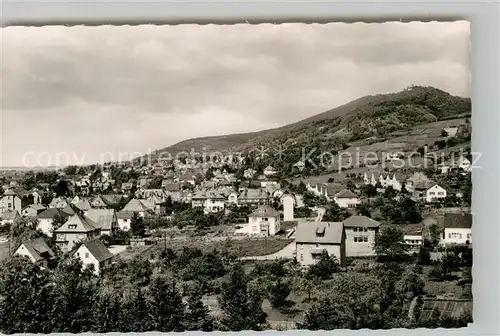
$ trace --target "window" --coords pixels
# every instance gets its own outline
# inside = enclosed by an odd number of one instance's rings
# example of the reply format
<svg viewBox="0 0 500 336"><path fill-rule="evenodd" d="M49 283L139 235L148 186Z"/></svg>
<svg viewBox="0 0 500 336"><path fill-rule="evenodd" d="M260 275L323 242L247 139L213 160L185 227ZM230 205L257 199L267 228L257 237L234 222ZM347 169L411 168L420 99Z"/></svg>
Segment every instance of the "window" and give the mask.
<svg viewBox="0 0 500 336"><path fill-rule="evenodd" d="M128 222L128 219L125 219L122 221L127 222Z"/></svg>
<svg viewBox="0 0 500 336"><path fill-rule="evenodd" d="M435 195L435 192L429 192L429 195Z"/></svg>
<svg viewBox="0 0 500 336"><path fill-rule="evenodd" d="M77 225L71 224L73 225L68 225L68 228L71 229L76 229Z"/></svg>
<svg viewBox="0 0 500 336"><path fill-rule="evenodd" d="M354 232L357 232L358 230L357 226L356 228L355 226L353 229Z"/></svg>
<svg viewBox="0 0 500 336"><path fill-rule="evenodd" d="M353 237L354 242L357 242L358 241L358 237Z"/></svg>
<svg viewBox="0 0 500 336"><path fill-rule="evenodd" d="M444 192L438 192L438 195L444 195Z"/></svg>
<svg viewBox="0 0 500 336"><path fill-rule="evenodd" d="M368 237L367 236L363 236L365 237L361 237L363 238L363 242L368 242Z"/></svg>
<svg viewBox="0 0 500 336"><path fill-rule="evenodd" d="M470 239L471 238L471 234L469 232L467 235L467 239Z"/></svg>
<svg viewBox="0 0 500 336"><path fill-rule="evenodd" d="M85 258L89 258L89 254L87 251L85 254Z"/></svg>
<svg viewBox="0 0 500 336"><path fill-rule="evenodd" d="M303 259L303 254L300 254L300 261L303 261L304 257Z"/></svg>
<svg viewBox="0 0 500 336"><path fill-rule="evenodd" d="M366 226L364 229L364 232L368 232L368 228Z"/></svg>

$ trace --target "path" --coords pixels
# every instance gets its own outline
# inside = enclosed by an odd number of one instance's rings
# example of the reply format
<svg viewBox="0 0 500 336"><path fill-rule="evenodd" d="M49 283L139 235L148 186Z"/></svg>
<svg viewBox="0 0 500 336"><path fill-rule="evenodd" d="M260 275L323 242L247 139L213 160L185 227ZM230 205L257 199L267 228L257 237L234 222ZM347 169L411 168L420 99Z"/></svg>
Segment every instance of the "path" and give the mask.
<svg viewBox="0 0 500 336"><path fill-rule="evenodd" d="M108 248L109 251L114 255L116 255L122 253L126 250L129 245L110 245Z"/></svg>

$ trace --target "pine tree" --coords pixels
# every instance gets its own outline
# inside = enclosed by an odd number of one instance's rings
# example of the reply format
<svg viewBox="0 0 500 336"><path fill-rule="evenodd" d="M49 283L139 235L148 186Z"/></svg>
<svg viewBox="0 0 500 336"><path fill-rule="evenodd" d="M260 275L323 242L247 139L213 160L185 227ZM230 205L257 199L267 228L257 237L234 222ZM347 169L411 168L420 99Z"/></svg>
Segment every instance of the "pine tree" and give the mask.
<svg viewBox="0 0 500 336"><path fill-rule="evenodd" d="M209 315L209 308L203 304L202 299L202 293L200 289L196 289L188 298L188 310L186 316L186 329L192 331L206 331L206 332L214 330L214 322L213 318Z"/></svg>
<svg viewBox="0 0 500 336"><path fill-rule="evenodd" d="M184 319L184 313L185 307L180 294L177 290L175 282L163 276L156 276L151 282L149 289L151 297L151 302L150 302L153 313L153 317L155 321L155 331L163 332L176 331L183 331L182 323Z"/></svg>
<svg viewBox="0 0 500 336"><path fill-rule="evenodd" d="M221 322L224 328L232 331L251 330L260 330L265 322L266 316L262 309L263 298L261 294L248 289L248 279L241 265L236 263L231 271L229 277L229 281L225 282L222 287L222 294L220 298L220 306L224 313L224 316Z"/></svg>

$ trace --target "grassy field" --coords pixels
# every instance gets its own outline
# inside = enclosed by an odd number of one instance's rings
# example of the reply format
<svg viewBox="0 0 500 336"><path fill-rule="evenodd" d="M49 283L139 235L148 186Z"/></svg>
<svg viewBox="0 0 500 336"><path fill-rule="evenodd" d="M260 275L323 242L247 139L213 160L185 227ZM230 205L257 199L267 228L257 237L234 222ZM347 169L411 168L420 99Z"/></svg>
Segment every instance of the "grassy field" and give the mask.
<svg viewBox="0 0 500 336"><path fill-rule="evenodd" d="M166 247L178 252L182 251L183 247L198 248L205 252L209 252L214 250L221 251L226 251L239 257L252 256L256 256L272 254L282 249L293 241L293 239L255 239L246 238L242 239L229 239L218 241L212 241L203 239L175 240L167 240L166 243ZM165 245L160 242L148 250L143 252L148 256L153 256L163 249Z"/></svg>

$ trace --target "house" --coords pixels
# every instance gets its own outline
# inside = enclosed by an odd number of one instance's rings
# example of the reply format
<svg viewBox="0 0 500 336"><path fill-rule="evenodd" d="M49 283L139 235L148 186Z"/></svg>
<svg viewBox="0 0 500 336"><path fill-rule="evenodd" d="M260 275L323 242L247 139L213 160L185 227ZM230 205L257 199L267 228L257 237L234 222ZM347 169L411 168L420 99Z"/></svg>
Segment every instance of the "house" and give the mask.
<svg viewBox="0 0 500 336"><path fill-rule="evenodd" d="M73 254L73 256L79 259L84 267L92 267L95 274L100 275L105 267L111 265L112 261L113 255L100 240L96 239L89 240L83 241Z"/></svg>
<svg viewBox="0 0 500 336"><path fill-rule="evenodd" d="M423 245L423 243L422 226L418 224L416 225L408 224L404 226L404 240L405 244L409 247L409 251L411 252L415 252L419 250Z"/></svg>
<svg viewBox="0 0 500 336"><path fill-rule="evenodd" d="M37 229L41 230L45 234L51 237L52 236L54 219L58 218L64 221L71 216L62 210L58 208L48 208L36 216L38 222Z"/></svg>
<svg viewBox="0 0 500 336"><path fill-rule="evenodd" d="M334 196L340 192L345 189L345 186L339 183L324 183L321 187L322 194L328 201L332 201L334 200Z"/></svg>
<svg viewBox="0 0 500 336"><path fill-rule="evenodd" d="M358 204L362 203L361 202L359 198L356 194L346 188L338 193L334 196L334 200L337 205L342 208L355 208Z"/></svg>
<svg viewBox="0 0 500 336"><path fill-rule="evenodd" d="M234 205L238 204L238 192L234 191L232 191L228 194L227 199L228 203L230 204L234 204Z"/></svg>
<svg viewBox="0 0 500 336"><path fill-rule="evenodd" d="M240 193L238 197L238 204L241 205L255 205L264 204L268 203L269 199L269 195L268 194L265 190L258 188L259 189L249 188L245 188L241 190L240 189Z"/></svg>
<svg viewBox="0 0 500 336"><path fill-rule="evenodd" d="M114 206L119 204L123 198L123 196L121 195L116 195L111 194L107 195L98 195L91 199L90 203L92 208L105 208Z"/></svg>
<svg viewBox="0 0 500 336"><path fill-rule="evenodd" d="M222 194L218 192L210 190L211 191L202 191L195 193L192 197L192 207L203 207L205 213L215 213L225 210L225 205L226 197Z"/></svg>
<svg viewBox="0 0 500 336"><path fill-rule="evenodd" d="M240 234L271 236L275 234L280 231L280 213L268 205L261 205L254 211L248 216L248 222L245 226L240 229L237 229L235 233Z"/></svg>
<svg viewBox="0 0 500 336"><path fill-rule="evenodd" d="M27 206L21 211L22 216L27 217L35 217L46 209L46 207L40 204L32 204Z"/></svg>
<svg viewBox="0 0 500 336"><path fill-rule="evenodd" d="M426 190L432 186L433 182L422 172L415 172L414 174L405 181L405 186L407 190L412 192L415 191L422 191Z"/></svg>
<svg viewBox="0 0 500 336"><path fill-rule="evenodd" d="M131 222L131 220L134 214L134 212L120 211L116 212L117 224L120 229L120 230L125 231L125 232L130 230Z"/></svg>
<svg viewBox="0 0 500 336"><path fill-rule="evenodd" d="M17 219L21 218L21 216L17 210L8 210L3 212L0 218L0 223L1 225L10 224L14 223Z"/></svg>
<svg viewBox="0 0 500 336"><path fill-rule="evenodd" d="M256 174L256 170L249 168L245 170L244 170L243 174L244 178L248 179L252 179L255 175Z"/></svg>
<svg viewBox="0 0 500 336"><path fill-rule="evenodd" d="M467 158L462 156L459 160L457 165L459 169L460 169L466 172L470 172L472 170L472 166L471 162Z"/></svg>
<svg viewBox="0 0 500 336"><path fill-rule="evenodd" d="M445 133L447 138L449 138L457 136L457 131L458 133L459 128L455 126L451 126L453 127L447 127L442 129L442 132Z"/></svg>
<svg viewBox="0 0 500 336"><path fill-rule="evenodd" d="M430 188L426 190L425 195L425 201L429 203L438 201L447 197L447 190L437 184L435 184Z"/></svg>
<svg viewBox="0 0 500 336"><path fill-rule="evenodd" d="M131 190L132 190L132 189L134 185L132 182L124 182L123 184L122 182L121 188L123 192L127 192Z"/></svg>
<svg viewBox="0 0 500 336"><path fill-rule="evenodd" d="M346 237L346 257L365 257L374 256L375 252L374 248L375 238L379 231L380 223L366 216L351 216L343 221Z"/></svg>
<svg viewBox="0 0 500 336"><path fill-rule="evenodd" d="M163 190L170 192L174 192L181 191L181 184L179 183L175 183L171 182L168 180L163 180L161 186Z"/></svg>
<svg viewBox="0 0 500 336"><path fill-rule="evenodd" d="M472 245L472 223L473 221L472 214L468 213L465 214L445 213L444 218L444 228L441 239L441 244L446 245Z"/></svg>
<svg viewBox="0 0 500 336"><path fill-rule="evenodd" d="M84 212L92 208L91 203L89 198L83 198L83 197L79 199L74 205L79 210Z"/></svg>
<svg viewBox="0 0 500 336"><path fill-rule="evenodd" d="M134 212L139 214L139 216L144 217L148 214L152 213L155 211L154 210L149 203L142 200L137 199L133 198L135 199L131 199L121 211L128 212Z"/></svg>
<svg viewBox="0 0 500 336"><path fill-rule="evenodd" d="M306 185L306 190L319 197L324 194L323 189L323 185L319 183L314 183L308 182Z"/></svg>
<svg viewBox="0 0 500 336"><path fill-rule="evenodd" d="M299 221L297 227L295 239L296 251L296 258L300 265L304 267L315 264L321 257L324 252L331 256L335 256L341 265L344 263L346 252L346 244L345 246L346 237L343 222L315 222Z"/></svg>
<svg viewBox="0 0 500 336"><path fill-rule="evenodd" d="M51 202L50 202L48 207L51 208L57 208L62 209L67 206L70 202L66 198L62 197L54 197Z"/></svg>
<svg viewBox="0 0 500 336"><path fill-rule="evenodd" d="M391 187L400 192L402 188L402 184L404 180L404 175L397 173L392 174L388 174L377 172L365 172L364 177L364 184L367 185L372 184L370 185L376 186L379 182L383 189L384 188Z"/></svg>
<svg viewBox="0 0 500 336"><path fill-rule="evenodd" d="M99 224L93 221L84 215L79 214L75 214L68 219L62 226L54 231L56 242L63 252L69 252L75 247L78 242L98 237L100 234Z"/></svg>
<svg viewBox="0 0 500 336"><path fill-rule="evenodd" d="M263 174L267 177L272 176L277 174L277 170L275 168L270 165L269 165L263 170Z"/></svg>
<svg viewBox="0 0 500 336"><path fill-rule="evenodd" d="M7 189L4 193L0 198L0 217L3 211L16 211L21 213L23 208L30 204L33 204L34 199L32 194L28 191L20 189L16 189L10 188L12 189Z"/></svg>
<svg viewBox="0 0 500 336"><path fill-rule="evenodd" d="M21 243L21 244L14 253L16 255L24 256L29 258L32 262L44 268L46 268L49 262L55 258L55 253L49 247L46 243L43 238L35 238L37 239L28 240Z"/></svg>
<svg viewBox="0 0 500 336"><path fill-rule="evenodd" d="M111 209L90 209L85 212L85 217L86 216L99 225L100 233L102 235L113 235L116 231L118 227L118 223L116 215L115 210Z"/></svg>

